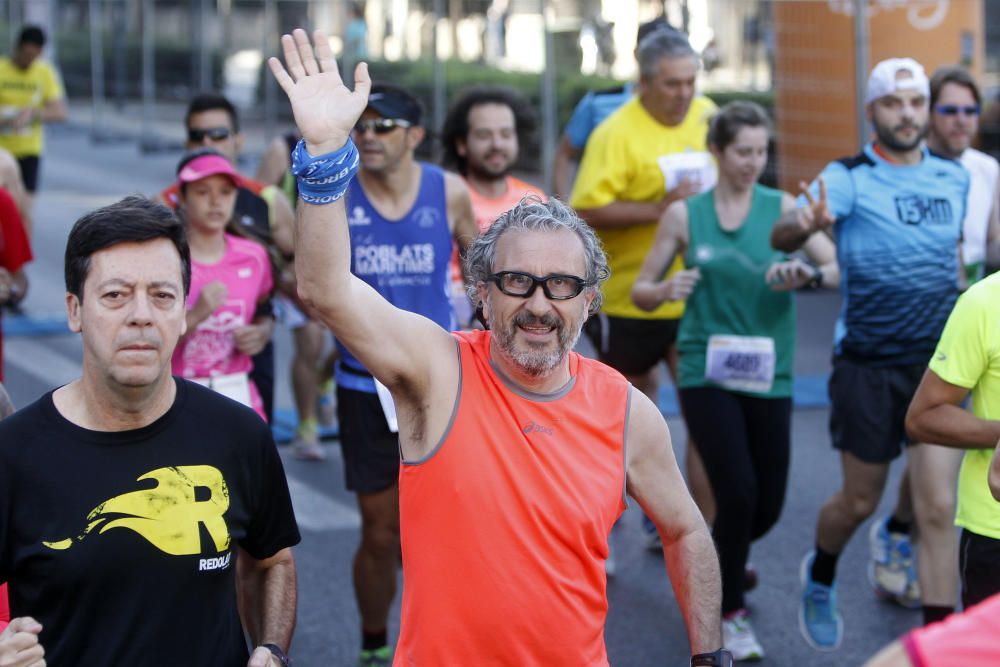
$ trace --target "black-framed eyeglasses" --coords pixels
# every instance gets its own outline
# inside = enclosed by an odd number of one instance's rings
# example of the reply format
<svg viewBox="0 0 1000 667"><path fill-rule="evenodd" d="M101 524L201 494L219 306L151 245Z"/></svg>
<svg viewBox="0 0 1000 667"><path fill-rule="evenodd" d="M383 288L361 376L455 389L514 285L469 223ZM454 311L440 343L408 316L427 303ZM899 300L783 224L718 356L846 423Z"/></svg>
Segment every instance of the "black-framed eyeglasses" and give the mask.
<svg viewBox="0 0 1000 667"><path fill-rule="evenodd" d="M206 137L213 141L221 141L229 138L234 133L229 128L223 127L215 127L211 128L188 128L188 138L191 143L202 143Z"/></svg>
<svg viewBox="0 0 1000 667"><path fill-rule="evenodd" d="M546 297L551 300L564 300L571 299L577 296L587 287L594 284L576 276L560 274L552 274L542 277L535 276L528 273L512 271L502 271L489 276L489 280L495 283L501 292L510 296L530 298L537 287L541 286Z"/></svg>
<svg viewBox="0 0 1000 667"><path fill-rule="evenodd" d="M978 116L980 113L980 105L939 105L941 104L935 106L935 111L941 115L952 116L961 113L966 116Z"/></svg>
<svg viewBox="0 0 1000 667"><path fill-rule="evenodd" d="M375 134L380 135L386 134L397 128L402 128L404 129L412 127L412 123L402 119L380 118L361 120L356 123L353 130L362 136L367 130L371 129Z"/></svg>

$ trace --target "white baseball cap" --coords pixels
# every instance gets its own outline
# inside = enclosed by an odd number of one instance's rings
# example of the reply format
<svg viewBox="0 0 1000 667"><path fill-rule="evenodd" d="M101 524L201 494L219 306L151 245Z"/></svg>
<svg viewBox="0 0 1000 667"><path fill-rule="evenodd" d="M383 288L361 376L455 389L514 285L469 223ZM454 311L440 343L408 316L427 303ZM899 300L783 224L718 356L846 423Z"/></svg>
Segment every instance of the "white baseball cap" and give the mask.
<svg viewBox="0 0 1000 667"><path fill-rule="evenodd" d="M880 62L874 67L868 79L865 103L866 105L884 96L889 95L899 90L914 90L920 92L929 98L930 92L928 78L922 65L911 58L891 58ZM896 79L899 72L907 72L912 76Z"/></svg>

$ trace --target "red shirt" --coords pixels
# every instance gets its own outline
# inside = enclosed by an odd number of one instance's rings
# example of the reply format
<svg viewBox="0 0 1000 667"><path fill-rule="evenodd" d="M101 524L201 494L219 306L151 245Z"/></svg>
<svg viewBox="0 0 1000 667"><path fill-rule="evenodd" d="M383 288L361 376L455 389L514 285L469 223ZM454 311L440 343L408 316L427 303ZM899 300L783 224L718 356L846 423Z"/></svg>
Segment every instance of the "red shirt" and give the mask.
<svg viewBox="0 0 1000 667"><path fill-rule="evenodd" d="M23 222L14 200L6 190L0 188L0 266L12 274L16 273L28 262L33 258ZM2 328L0 328L0 381L3 381L3 347Z"/></svg>
<svg viewBox="0 0 1000 667"><path fill-rule="evenodd" d="M482 664L497 667L608 666L603 633L607 610L605 563L610 529L625 507L624 437L629 405L629 384L620 374L598 362L570 353L571 382L556 393L541 395L519 390L497 372L490 359L490 332L453 333L457 340L461 363L460 394L451 426L436 450L421 461L402 462L399 478L400 525L404 581L401 628L394 665L403 666L465 667Z"/></svg>

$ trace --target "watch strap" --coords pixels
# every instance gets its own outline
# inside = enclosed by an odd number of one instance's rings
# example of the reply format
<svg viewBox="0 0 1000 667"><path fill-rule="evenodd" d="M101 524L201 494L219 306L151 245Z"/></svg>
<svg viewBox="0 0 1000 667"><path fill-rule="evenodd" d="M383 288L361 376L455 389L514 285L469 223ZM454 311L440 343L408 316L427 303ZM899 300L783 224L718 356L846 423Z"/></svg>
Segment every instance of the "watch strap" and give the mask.
<svg viewBox="0 0 1000 667"><path fill-rule="evenodd" d="M290 659L287 655L278 645L271 643L260 644L260 647L268 649L278 660L282 667L288 667L292 664Z"/></svg>

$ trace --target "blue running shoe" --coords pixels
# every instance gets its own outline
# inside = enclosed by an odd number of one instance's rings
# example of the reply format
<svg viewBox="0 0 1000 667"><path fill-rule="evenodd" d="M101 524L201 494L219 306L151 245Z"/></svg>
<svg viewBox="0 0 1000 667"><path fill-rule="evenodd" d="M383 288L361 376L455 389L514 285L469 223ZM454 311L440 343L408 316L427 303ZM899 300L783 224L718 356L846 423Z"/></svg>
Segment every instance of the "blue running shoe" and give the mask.
<svg viewBox="0 0 1000 667"><path fill-rule="evenodd" d="M835 586L827 586L811 580L811 569L814 558L814 552L809 552L802 561L800 573L803 590L799 613L799 624L801 633L808 644L818 651L833 651L839 647L843 636L843 620L836 607L836 595Z"/></svg>
<svg viewBox="0 0 1000 667"><path fill-rule="evenodd" d="M868 571L869 580L877 596L883 599L893 600L905 608L916 608L921 605L921 601L915 554L908 535L900 533L890 533L887 527L888 517L873 522L869 534L869 543L871 555Z"/></svg>

